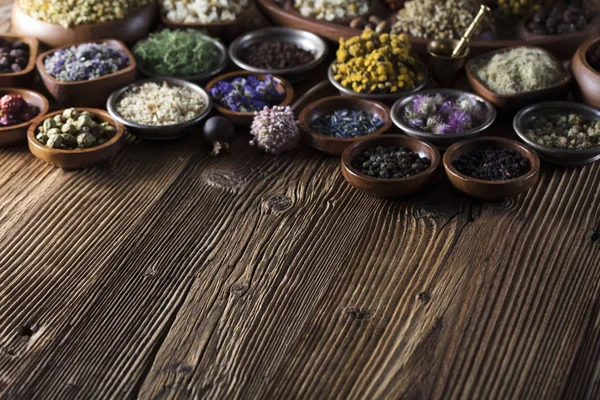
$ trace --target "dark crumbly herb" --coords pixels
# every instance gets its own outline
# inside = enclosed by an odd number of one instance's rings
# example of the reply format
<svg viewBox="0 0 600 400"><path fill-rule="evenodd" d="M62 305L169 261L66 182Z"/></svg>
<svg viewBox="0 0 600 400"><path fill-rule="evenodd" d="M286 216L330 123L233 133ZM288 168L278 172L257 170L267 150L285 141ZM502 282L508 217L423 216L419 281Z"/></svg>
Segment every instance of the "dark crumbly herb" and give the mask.
<svg viewBox="0 0 600 400"><path fill-rule="evenodd" d="M352 161L352 166L359 172L372 177L383 178L403 178L415 175L424 171L430 166L430 161L427 157L423 157L409 149L402 147L385 147L379 146L374 148L366 150Z"/></svg>
<svg viewBox="0 0 600 400"><path fill-rule="evenodd" d="M12 43L3 38L0 38L0 73L12 73L21 71L28 65L30 54L29 47L26 43L19 41Z"/></svg>
<svg viewBox="0 0 600 400"><path fill-rule="evenodd" d="M242 53L241 57L244 62L257 68L268 69L280 69L291 68L307 64L311 62L315 59L314 55L310 52L299 47L293 43L276 40L274 41L266 41L252 44Z"/></svg>
<svg viewBox="0 0 600 400"><path fill-rule="evenodd" d="M586 10L583 0L564 0L556 2L551 8L544 8L536 12L526 26L532 33L541 35L567 34L582 30L591 22L594 16L590 10Z"/></svg>
<svg viewBox="0 0 600 400"><path fill-rule="evenodd" d="M330 114L322 115L311 123L311 129L324 135L337 138L354 138L372 134L384 125L384 121L377 115L369 113L365 111L360 111L345 109L340 109Z"/></svg>
<svg viewBox="0 0 600 400"><path fill-rule="evenodd" d="M218 63L218 51L216 46L201 32L191 30L183 31L179 30L175 31L165 30L150 34L149 38L137 44L133 50L134 54L143 67L153 73L165 76L189 76L203 73L214 69Z"/></svg>
<svg viewBox="0 0 600 400"><path fill-rule="evenodd" d="M460 173L477 179L497 181L513 179L523 175L528 172L531 168L529 160L518 152L512 149L487 147L489 148L477 150L460 155L451 163Z"/></svg>

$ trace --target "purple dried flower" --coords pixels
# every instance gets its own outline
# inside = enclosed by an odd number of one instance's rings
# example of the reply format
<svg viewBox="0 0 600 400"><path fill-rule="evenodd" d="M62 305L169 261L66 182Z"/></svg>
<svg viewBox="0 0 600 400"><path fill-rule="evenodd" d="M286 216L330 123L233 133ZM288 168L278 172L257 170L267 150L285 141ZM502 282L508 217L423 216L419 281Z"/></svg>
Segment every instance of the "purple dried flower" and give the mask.
<svg viewBox="0 0 600 400"><path fill-rule="evenodd" d="M452 100L447 100L442 103L438 110L438 113L446 116L448 115L455 110L455 104Z"/></svg>
<svg viewBox="0 0 600 400"><path fill-rule="evenodd" d="M208 91L216 103L233 111L246 112L252 112L260 110L266 106L272 106L281 103L285 96L285 92L281 93L276 90L276 82L272 79L271 75L267 75L264 81L259 80L256 76L251 75L247 77L238 77L229 82L219 82Z"/></svg>
<svg viewBox="0 0 600 400"><path fill-rule="evenodd" d="M408 121L408 125L413 128L415 129L419 129L420 130L424 128L425 124L423 120L419 118L414 118L409 120Z"/></svg>
<svg viewBox="0 0 600 400"><path fill-rule="evenodd" d="M447 123L451 126L453 131L457 133L461 133L466 131L470 129L472 125L472 119L470 115L466 112L461 110L455 110L448 118Z"/></svg>
<svg viewBox="0 0 600 400"><path fill-rule="evenodd" d="M297 146L300 140L300 134L298 128L299 121L296 120L293 112L290 107L275 106L271 108L265 106L261 111L256 112L252 123L250 133L253 137L249 144L269 153L278 154L292 150Z"/></svg>
<svg viewBox="0 0 600 400"><path fill-rule="evenodd" d="M434 127L433 132L440 135L443 135L452 133L456 133L451 126L445 123L441 122Z"/></svg>

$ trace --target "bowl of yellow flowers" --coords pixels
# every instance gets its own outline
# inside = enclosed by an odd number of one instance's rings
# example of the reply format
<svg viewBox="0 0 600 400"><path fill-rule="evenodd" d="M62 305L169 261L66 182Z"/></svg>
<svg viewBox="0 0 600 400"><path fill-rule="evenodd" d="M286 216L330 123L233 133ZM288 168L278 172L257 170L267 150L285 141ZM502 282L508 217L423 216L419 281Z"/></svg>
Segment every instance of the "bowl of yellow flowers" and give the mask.
<svg viewBox="0 0 600 400"><path fill-rule="evenodd" d="M428 75L426 65L411 53L412 48L407 36L403 34L379 34L367 28L361 35L346 39L340 38L339 47L336 53L336 58L329 67L328 77L332 85L338 89L341 95L351 96L388 103L392 103L402 97L423 89L428 83Z"/></svg>

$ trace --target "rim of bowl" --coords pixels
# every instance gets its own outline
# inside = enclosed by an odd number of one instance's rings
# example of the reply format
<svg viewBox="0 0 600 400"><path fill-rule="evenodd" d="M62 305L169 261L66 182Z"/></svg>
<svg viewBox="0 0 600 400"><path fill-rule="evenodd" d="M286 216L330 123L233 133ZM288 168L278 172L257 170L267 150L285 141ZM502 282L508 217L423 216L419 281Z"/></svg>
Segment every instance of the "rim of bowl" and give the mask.
<svg viewBox="0 0 600 400"><path fill-rule="evenodd" d="M323 62L329 52L326 42L318 36L313 33L303 30L293 28L281 27L269 27L250 31L238 37L230 44L228 52L231 60L239 67L245 70L256 73L280 75L293 74L305 72L314 68ZM308 51L312 52L316 51L314 60L306 64L294 67L279 69L268 69L255 67L243 61L241 57L241 51L265 37L270 36L274 38L269 40L278 40L287 41L283 38L278 37L282 34L286 34L293 37L303 37L308 38L312 48ZM292 40L286 40L289 42L296 43Z"/></svg>
<svg viewBox="0 0 600 400"><path fill-rule="evenodd" d="M465 182L498 186L496 185L502 185L525 181L539 174L540 166L540 160L534 150L530 149L523 144L515 140L501 137L492 136L488 137L481 137L463 140L451 145L446 151L443 157L443 163L445 170L449 173ZM513 149L517 147L530 156L526 157L530 162L530 169L524 174L508 180L486 180L470 177L458 171L452 164L454 157L451 161L450 157L455 153L456 149L464 145L476 141L498 143L504 143L508 145L500 148L506 148Z"/></svg>
<svg viewBox="0 0 600 400"><path fill-rule="evenodd" d="M211 100L218 111L225 114L229 114L233 116L254 116L254 112L241 112L233 111L220 105L212 99L209 90L217 83L227 79L233 79L240 76L251 75L271 75L274 79L278 80L285 89L286 90L285 97L281 103L277 104L277 106L286 106L292 103L294 93L292 84L282 77L277 75L256 73L248 71L235 71L220 75L214 78L206 84L206 91Z"/></svg>
<svg viewBox="0 0 600 400"><path fill-rule="evenodd" d="M124 125L117 120L111 115L107 111L95 108L77 107L71 107L78 111L88 111L94 114L99 114L111 119L114 126L116 127L117 131L113 137L108 141L98 146L82 149L74 149L70 150L64 149L56 149L43 144L35 137L35 133L38 127L42 124L45 119L50 118L61 113L66 109L63 109L49 113L43 116L39 116L34 119L28 130L28 139L31 144L45 151L61 154L80 154L91 153L111 146L120 140L124 135L125 129Z"/></svg>
<svg viewBox="0 0 600 400"><path fill-rule="evenodd" d="M40 113L33 118L27 121L21 122L23 123L13 125L0 127L0 134L6 132L17 129L21 129L27 127L33 123L38 117L47 115L49 110L49 102L47 98L39 92L29 89L21 88L8 87L4 88L0 88L0 98L5 94L10 94L16 91L23 91L28 92L41 98L43 103L43 107L40 107Z"/></svg>
<svg viewBox="0 0 600 400"><path fill-rule="evenodd" d="M426 89L407 96L396 101L391 108L390 112L391 118L396 126L410 135L435 139L449 139L464 138L481 133L492 125L497 117L497 111L493 104L479 95L469 92L456 89ZM461 133L455 133L442 135L429 132L420 131L405 124L400 114L401 110L407 105L414 100L415 96L426 94L439 94L449 96L456 96L467 95L475 98L486 106L489 116L484 123L477 127Z"/></svg>
<svg viewBox="0 0 600 400"><path fill-rule="evenodd" d="M197 123L209 114L213 106L213 99L205 89L194 83L175 78L149 78L137 81L115 91L111 94L107 100L107 110L111 117L120 123L127 127L144 130L150 129L154 130L163 128L168 129L182 129ZM197 116L190 120L175 124L165 125L146 125L127 120L120 115L116 109L116 103L125 92L135 87L151 82L159 84L165 82L173 86L186 87L202 96L205 102L205 109Z"/></svg>
<svg viewBox="0 0 600 400"><path fill-rule="evenodd" d="M172 78L190 81L200 81L209 79L219 74L226 68L229 61L227 47L219 40L206 34L199 33L199 35L211 42L218 49L219 55L219 62L215 68L209 71L206 71L202 73L193 75L177 76L173 76L161 75L144 68L142 59L136 56L134 52L136 46L141 43L147 41L147 37L137 42L132 48L132 53L137 65L137 69L144 75L153 78L162 78L160 79Z"/></svg>
<svg viewBox="0 0 600 400"><path fill-rule="evenodd" d="M600 71L596 70L594 67L589 64L587 57L588 52L592 46L597 45L600 47L600 36L596 37L593 37L589 39L581 45L580 50L575 56L580 57L581 61L585 67L593 73L600 78ZM600 13L599 15L599 23L600 21Z"/></svg>
<svg viewBox="0 0 600 400"><path fill-rule="evenodd" d="M537 143L526 137L523 129L533 116L544 110L554 109L559 110L565 110L582 111L588 114L592 114L597 116L596 121L600 122L600 111L590 106L581 103L564 101L552 101L533 104L522 109L516 114L513 120L513 128L521 140L522 140L528 145L542 153L559 156L562 155L576 155L591 156L600 154L600 146L590 149L561 149L544 146Z"/></svg>
<svg viewBox="0 0 600 400"><path fill-rule="evenodd" d="M0 34L0 37L10 39L14 39L14 41L21 41L27 44L29 48L30 53L27 64L21 71L15 72L6 73L2 74L2 77L17 77L31 73L36 67L36 62L39 52L39 42L36 38L28 36L11 33Z"/></svg>
<svg viewBox="0 0 600 400"><path fill-rule="evenodd" d="M441 161L441 157L437 148L429 143L418 139L398 134L392 135L379 135L372 137L370 136L358 141L346 148L342 154L341 161L348 173L360 179L373 181L377 183L400 183L405 182L434 173L439 168ZM372 177L359 172L352 165L353 159L349 159L352 151L358 147L365 146L365 150L369 148L368 146L369 142L383 138L396 140L399 139L409 141L409 142L414 141L419 142L426 146L434 155L430 165L427 169L417 174L408 177L398 178L390 178ZM399 146L407 147L414 152L414 148L410 144L405 146L401 145Z"/></svg>
<svg viewBox="0 0 600 400"><path fill-rule="evenodd" d="M532 45L514 45L484 53L476 56L468 60L465 65L465 70L467 75L478 83L488 92L499 98L508 99L518 98L525 95L530 95L545 92L568 84L572 79L572 74L569 68L565 67L562 62L549 51L543 47ZM511 94L502 94L498 93L493 90L475 74L472 70L473 65L487 58L490 58L497 54L504 53L517 48L530 48L546 54L556 63L565 74L564 79L553 85L539 89Z"/></svg>
<svg viewBox="0 0 600 400"><path fill-rule="evenodd" d="M298 117L302 127L308 134L327 140L339 142L352 142L366 139L372 136L383 134L391 128L392 122L389 108L384 104L378 101L346 96L337 95L335 96L329 96L310 103L302 109ZM325 135L312 129L309 124L305 123L306 118L310 108L313 109L317 108L328 102L338 101L340 100L347 100L357 104L361 102L366 102L374 104L381 108L386 115L383 126L375 131L369 134L357 137L349 138L337 138Z"/></svg>
<svg viewBox="0 0 600 400"><path fill-rule="evenodd" d="M425 64L421 60L417 59L417 62L423 70L425 76L424 77L423 81L412 89L400 92L392 93L383 93L379 94L361 93L356 92L351 89L345 87L335 80L333 74L333 66L338 61L334 60L329 66L327 74L329 80L333 86L341 92L345 93L352 96L370 100L394 100L419 91L425 88L429 82L429 73Z"/></svg>

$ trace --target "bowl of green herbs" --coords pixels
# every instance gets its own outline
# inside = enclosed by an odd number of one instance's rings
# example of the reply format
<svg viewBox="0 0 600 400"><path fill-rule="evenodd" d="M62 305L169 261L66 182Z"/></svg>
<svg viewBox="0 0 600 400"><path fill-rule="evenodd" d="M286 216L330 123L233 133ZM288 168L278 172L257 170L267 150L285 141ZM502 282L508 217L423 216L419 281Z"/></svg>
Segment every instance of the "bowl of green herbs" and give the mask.
<svg viewBox="0 0 600 400"><path fill-rule="evenodd" d="M227 49L220 41L199 31L189 30L179 30L173 31L165 29L151 34L147 38L138 42L133 49L138 69L144 76L163 78L176 78L199 83L204 83L220 73L226 67L228 62Z"/></svg>

